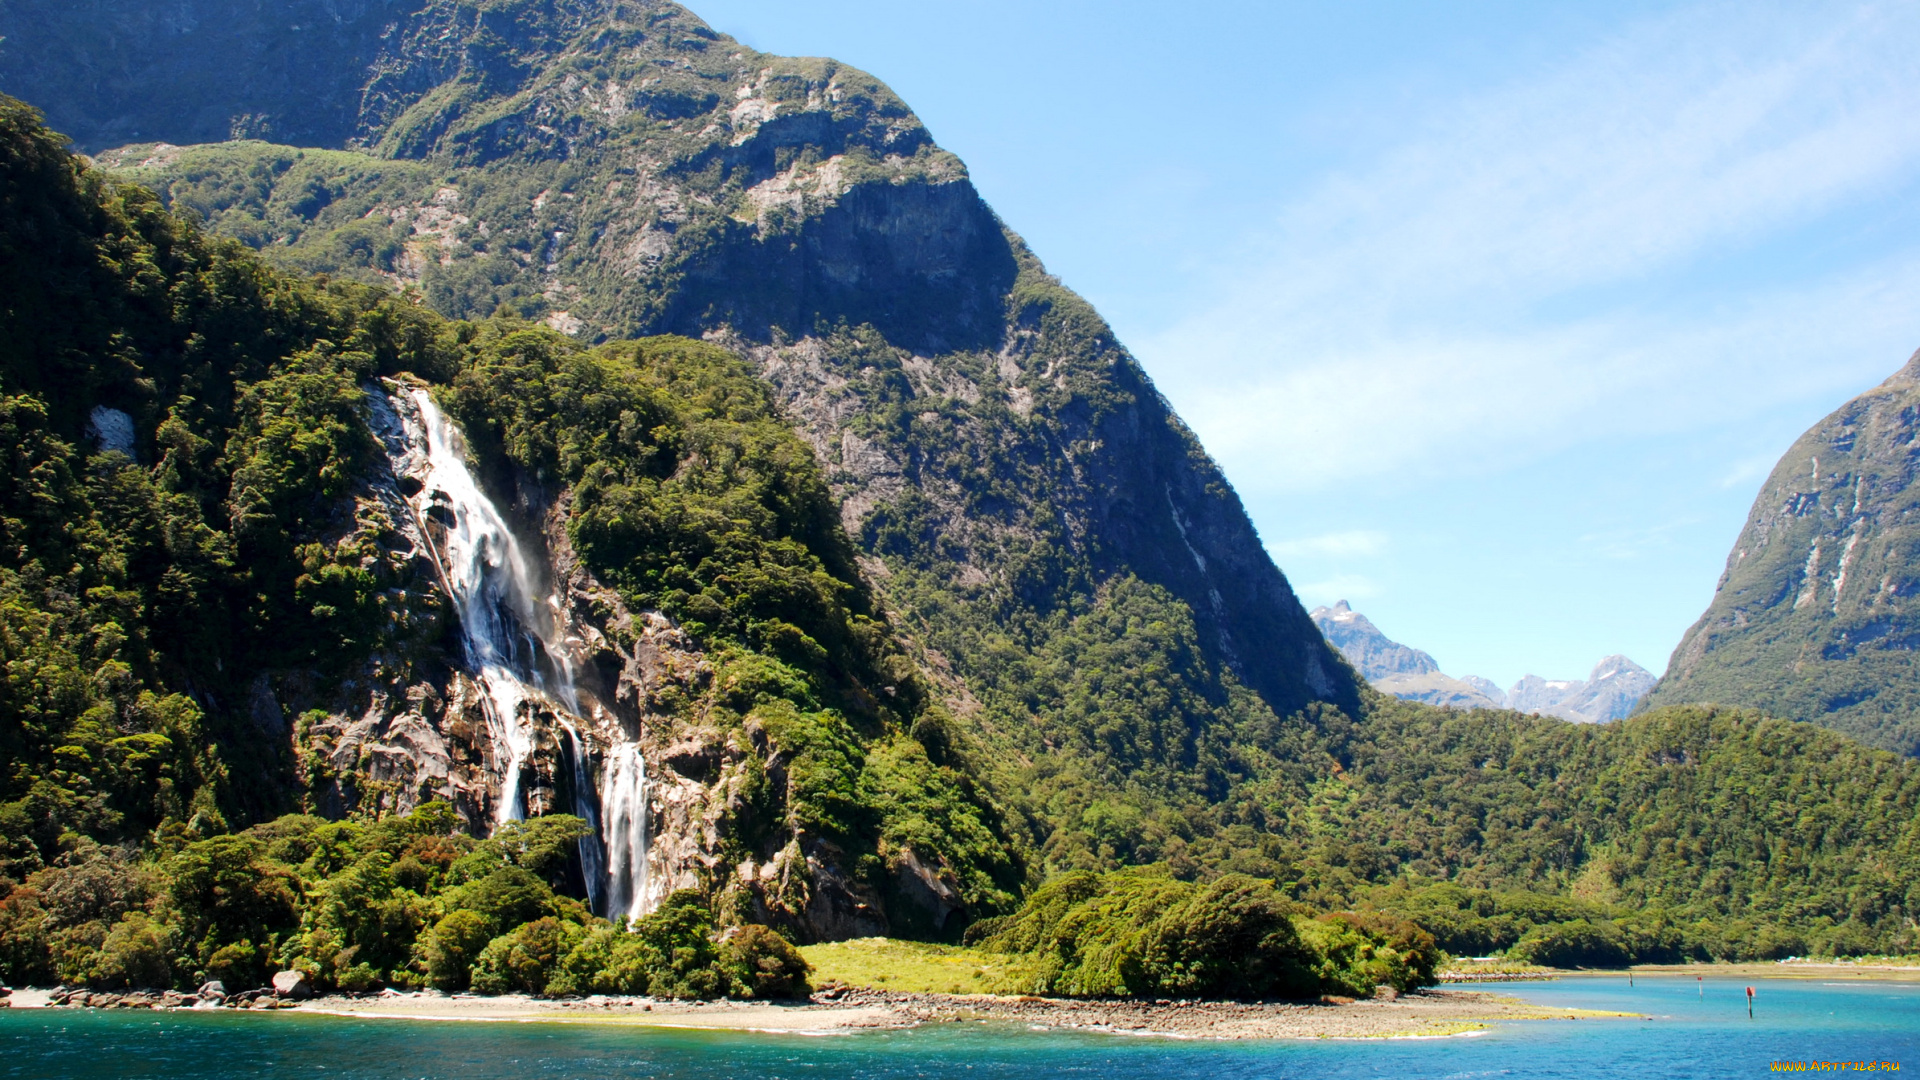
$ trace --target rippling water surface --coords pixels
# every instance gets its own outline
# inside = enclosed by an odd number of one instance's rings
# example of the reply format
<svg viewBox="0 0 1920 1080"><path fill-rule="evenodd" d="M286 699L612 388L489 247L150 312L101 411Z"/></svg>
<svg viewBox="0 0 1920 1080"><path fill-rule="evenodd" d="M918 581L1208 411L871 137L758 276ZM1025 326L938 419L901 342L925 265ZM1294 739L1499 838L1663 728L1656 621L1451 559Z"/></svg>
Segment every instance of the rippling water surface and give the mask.
<svg viewBox="0 0 1920 1080"><path fill-rule="evenodd" d="M1111 1080L1360 1077L1718 1077L1769 1074L1771 1061L1885 1061L1920 1074L1920 984L1758 981L1755 1019L1747 1019L1742 983L1708 981L1702 995L1692 979L1640 978L1634 988L1611 976L1500 986L1499 991L1549 1004L1647 1013L1652 1020L1503 1023L1484 1035L1444 1039L1231 1043L1030 1030L1008 1025L938 1025L912 1030L809 1037L534 1023L376 1021L284 1014L94 1012L89 1010L0 1010L0 1077L143 1078L447 1078L451 1080L537 1080L541 1078L917 1078L1084 1077Z"/></svg>

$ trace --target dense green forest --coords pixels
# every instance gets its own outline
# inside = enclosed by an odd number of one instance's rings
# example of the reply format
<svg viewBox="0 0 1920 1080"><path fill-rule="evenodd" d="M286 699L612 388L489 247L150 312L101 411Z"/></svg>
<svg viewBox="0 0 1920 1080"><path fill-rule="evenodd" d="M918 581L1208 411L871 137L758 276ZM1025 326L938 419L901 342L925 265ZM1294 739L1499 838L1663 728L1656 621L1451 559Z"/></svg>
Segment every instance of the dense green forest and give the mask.
<svg viewBox="0 0 1920 1080"><path fill-rule="evenodd" d="M952 868L978 941L1047 958L1046 989L1061 993L1184 992L1241 984L1274 994L1419 983L1440 950L1564 963L1914 950L1920 883L1920 766L1818 729L1736 710L1683 706L1598 728L1496 712L1450 712L1368 695L1354 714L1324 704L1282 717L1203 650L1190 610L1162 589L1041 534L1001 551L1013 588L936 589L963 564L953 544L909 498L867 519L865 540L896 559L891 590L934 635L904 645L864 579L820 464L743 360L681 337L590 346L510 316L462 323L371 285L292 275L169 214L152 195L91 170L17 102L0 107L0 421L6 428L0 506L0 979L175 983L299 964L328 986L398 984L691 995L788 993L802 976L782 938L752 922L718 879L628 928L592 917L564 865L580 823L555 816L483 837L441 805L388 815L374 799L335 823L310 815L315 768L236 706L255 668L344 671L386 648L402 663L447 636L444 609L394 599L417 571L385 554L388 524L353 495L377 453L362 413L366 387L382 377L423 379L467 431L481 472L503 487L532 475L569 492L567 533L587 564L631 605L669 613L710 656L716 676L696 695L653 706L768 739L728 829L731 858L755 857L787 835L831 839L880 892L893 887L879 853L911 847ZM1038 465L1010 461L900 397L895 435L955 469L978 464L986 504ZM87 426L96 405L125 411L142 434L130 453L96 448ZM913 651L947 654L979 695L957 702ZM1048 294L1037 318L1092 317ZM881 394L894 361L880 355L867 369Z"/></svg>
<svg viewBox="0 0 1920 1080"><path fill-rule="evenodd" d="M450 322L387 292L271 271L239 244L211 239L161 209L151 195L90 171L21 104L0 107L0 160L7 212L0 262L6 305L0 356L9 461L0 495L1 740L7 768L0 781L0 877L18 914L104 844L122 861L138 849L157 875L180 850L315 802L309 790L329 779L323 753L272 736L239 708L252 670L293 667L334 675L362 663L420 663L447 634L446 616L389 541L393 525L355 491L377 455L362 405L370 379L401 374L428 379L466 428L484 471L551 475L571 488L569 531L585 561L634 604L677 614L706 649L715 673L698 697L651 704L738 729L750 712L785 775L746 794L728 834L741 855L790 833L830 838L856 854L907 842L955 867L962 896L984 910L1010 905L1025 881L1020 845L1000 834L999 812L947 753L944 723L865 595L816 464L739 361L710 347L674 338L590 349L509 317L482 324ZM122 409L148 437L127 452L98 449L86 429L92 406Z"/></svg>

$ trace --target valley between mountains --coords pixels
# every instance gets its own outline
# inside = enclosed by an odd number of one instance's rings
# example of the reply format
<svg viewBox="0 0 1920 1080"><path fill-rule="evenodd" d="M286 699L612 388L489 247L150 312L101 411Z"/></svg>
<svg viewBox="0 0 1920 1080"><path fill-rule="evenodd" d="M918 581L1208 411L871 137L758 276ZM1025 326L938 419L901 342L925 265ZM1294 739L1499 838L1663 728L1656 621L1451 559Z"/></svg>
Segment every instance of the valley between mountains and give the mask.
<svg viewBox="0 0 1920 1080"><path fill-rule="evenodd" d="M256 987L289 972L310 987L777 997L806 992L805 945L877 936L964 947L1006 960L998 990L1080 996L1360 996L1427 985L1447 954L1560 965L1920 952L1920 779L1901 698L1905 373L1797 446L1767 490L1715 604L1659 683L1616 656L1578 685L1457 682L1344 606L1308 613L1264 550L1231 485L1094 309L1055 279L886 85L836 61L760 55L662 0L291 0L187 0L167 8L19 0L0 12L0 584L0 981L117 987Z"/></svg>

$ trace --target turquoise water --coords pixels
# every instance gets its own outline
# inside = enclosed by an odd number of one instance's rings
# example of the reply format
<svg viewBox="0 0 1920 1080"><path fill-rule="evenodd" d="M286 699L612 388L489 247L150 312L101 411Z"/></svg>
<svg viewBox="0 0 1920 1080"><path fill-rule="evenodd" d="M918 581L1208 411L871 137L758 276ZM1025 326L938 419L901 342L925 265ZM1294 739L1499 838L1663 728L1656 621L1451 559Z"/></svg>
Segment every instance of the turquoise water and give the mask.
<svg viewBox="0 0 1920 1080"><path fill-rule="evenodd" d="M912 1030L811 1037L540 1024L369 1021L283 1014L165 1014L79 1010L0 1010L0 1077L63 1078L447 1078L451 1080L572 1080L576 1078L922 1078L1081 1077L1103 1080L1395 1077L1743 1077L1767 1073L1772 1060L1900 1061L1903 1071L1920 1072L1920 985L1759 981L1755 1019L1747 1019L1742 983L1709 981L1701 998L1692 979L1641 978L1631 990L1620 977L1501 986L1502 991L1546 1004L1648 1013L1653 1020L1506 1023L1481 1036L1430 1040L1229 1043L1029 1030L1009 1025L938 1025Z"/></svg>

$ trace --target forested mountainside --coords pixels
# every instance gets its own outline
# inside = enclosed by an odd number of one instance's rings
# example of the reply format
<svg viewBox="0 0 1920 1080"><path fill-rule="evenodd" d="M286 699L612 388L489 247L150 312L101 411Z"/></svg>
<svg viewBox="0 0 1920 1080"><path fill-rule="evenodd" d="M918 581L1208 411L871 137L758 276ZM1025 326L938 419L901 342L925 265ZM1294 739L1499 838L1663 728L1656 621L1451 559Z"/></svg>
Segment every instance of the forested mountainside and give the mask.
<svg viewBox="0 0 1920 1080"><path fill-rule="evenodd" d="M445 799L477 834L515 812L603 811L585 790L631 744L652 767L647 866L628 875L654 901L675 887L735 891L805 937L898 927L936 934L953 910L1005 907L1024 885L1022 850L972 776L949 761L940 708L873 608L816 462L741 360L682 338L589 348L517 319L455 324L380 290L294 279L172 217L149 195L84 168L13 102L4 112L4 387L5 393L4 588L4 855L0 872L16 881L62 856L70 837L176 845L288 811L381 814ZM552 663L575 670L567 695L524 659L510 664L540 690L501 711L487 665L461 648L459 568L449 556L475 523L444 498L448 480L400 470L381 428L419 385L467 432L475 467L551 570ZM571 877L590 893L601 876L576 861Z"/></svg>
<svg viewBox="0 0 1920 1080"><path fill-rule="evenodd" d="M1263 548L1231 488L1094 311L1047 275L903 103L871 77L833 62L763 56L715 33L680 7L652 0L461 2L414 3L369 45L353 5L292 5L289 26L345 19L300 48L331 54L313 101L339 100L348 84L364 103L351 124L328 127L331 150L245 143L109 152L101 158L284 267L412 288L444 315L474 318L508 310L595 341L666 331L717 342L750 359L816 452L870 577L954 712L1012 742L1050 814L1041 839L1049 866L1102 866L1098 842L1076 820L1103 799L1153 803L1155 814L1198 816L1246 770L1225 760L1237 733L1323 700L1352 712L1360 682L1324 642ZM200 115L267 115L267 130L319 130L300 92L265 100L240 77L198 75L184 96L172 75L187 56L216 54L241 71L291 45L265 10L236 0L188 2L189 18L145 22L108 3L26 3L0 8L0 90L69 109L80 145L98 151L130 130L109 117L136 116L145 139L206 138ZM1090 675L1089 655L1112 657L1116 678ZM89 79L112 57L111 92Z"/></svg>
<svg viewBox="0 0 1920 1080"><path fill-rule="evenodd" d="M466 887L529 872L550 894L521 912L574 925L585 899L610 912L612 866L481 841L507 809L577 812L603 842L597 851L640 851L642 912L687 885L727 921L761 920L801 939L888 932L951 938L1048 877L1151 863L1182 881L1246 872L1300 903L1417 910L1453 949L1522 948L1532 956L1746 955L1913 947L1917 765L1751 712L1677 708L1594 731L1503 713L1398 704L1367 690L1320 636L1264 553L1229 487L1090 308L1046 277L904 107L868 77L831 63L758 56L661 4L416 3L380 39L378 59L317 69L359 87L364 109L334 147L253 142L100 153L116 172L77 163L12 107L6 193L7 394L21 418L9 471L6 737L20 747L0 795L12 859L0 875L25 883L6 917L85 943L139 913L60 904L103 858L121 874L195 872L198 844L287 884L277 929L252 928L255 950L284 950L285 921L330 918L342 859L392 864L357 880L421 933L477 895ZM118 130L89 116L145 114L173 62L270 39L259 7L206 0L157 30L109 3L0 6L0 89L69 89L102 40L125 61L111 80L115 105L80 117L93 147ZM482 595L454 573L459 544L525 547L513 595ZM21 11L82 66L15 65ZM186 114L244 104L206 90L145 138L194 138ZM531 656L487 652L477 631L511 613ZM161 917L200 894L148 888L140 909ZM516 676L518 725L499 726L502 670Z"/></svg>
<svg viewBox="0 0 1920 1080"><path fill-rule="evenodd" d="M1727 711L1666 710L1600 731L1494 711L1448 712L1371 696L1355 715L1322 706L1205 735L1203 764L1221 782L1169 814L1156 798L1178 773L1150 758L1173 710L1099 713L1078 690L1063 752L1115 770L1126 794L1061 805L1017 735L950 713L869 604L818 468L741 361L683 338L589 347L511 317L459 324L374 288L296 279L164 212L151 197L68 158L20 106L5 110L4 374L9 426L4 558L5 879L139 877L139 859L182 859L246 825L297 809L365 821L445 799L475 835L494 827L505 771L429 535L405 521L448 515L383 452L379 404L424 386L466 430L479 475L544 551L580 652L589 775L607 777L611 750L635 737L653 775L646 816L655 894L684 885L803 937L888 931L952 936L970 920L1002 913L1042 870L1034 846L1069 830L1101 866L1158 863L1180 879L1251 872L1318 906L1385 905L1439 927L1449 948L1593 958L1908 947L1920 868L1920 768L1810 728ZM1182 673L1153 669L1157 649L1196 661L1195 631L1140 585L1116 598L1126 621L1072 637L1058 655L1005 652L1014 677L1053 686L1138 679L1164 702ZM465 850L421 839L449 828L432 814L394 832L338 836L428 877L376 876L404 916ZM259 848L218 849L319 902L345 863L312 860L313 818L254 827ZM531 812L575 807L568 751L550 744L529 755L524 799ZM580 859L555 861L551 839L512 857L588 899ZM100 941L118 912L43 916ZM553 703L528 722L555 736Z"/></svg>
<svg viewBox="0 0 1920 1080"><path fill-rule="evenodd" d="M1915 482L1915 440L1920 437L1920 353L1886 381L1842 406L1803 435L1785 454L1759 493L1707 611L1676 647L1667 672L1648 697L1648 705L1709 701L1752 706L1776 715L1826 725L1868 743L1910 755L1920 754L1920 537L1912 518L1920 498Z"/></svg>

